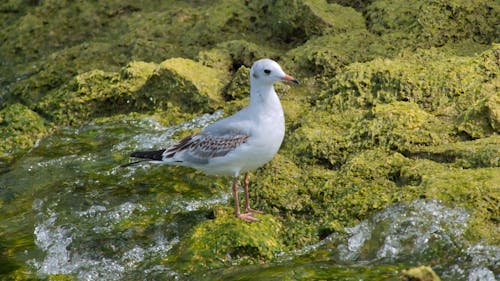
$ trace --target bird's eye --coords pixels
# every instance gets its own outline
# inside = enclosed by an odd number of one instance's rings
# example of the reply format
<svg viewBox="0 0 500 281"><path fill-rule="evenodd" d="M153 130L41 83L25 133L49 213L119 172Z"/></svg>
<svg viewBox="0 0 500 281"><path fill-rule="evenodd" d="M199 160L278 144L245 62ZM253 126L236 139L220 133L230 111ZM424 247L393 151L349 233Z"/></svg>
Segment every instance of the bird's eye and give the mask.
<svg viewBox="0 0 500 281"><path fill-rule="evenodd" d="M268 75L271 73L271 70L267 69L265 69L264 72L265 73Z"/></svg>

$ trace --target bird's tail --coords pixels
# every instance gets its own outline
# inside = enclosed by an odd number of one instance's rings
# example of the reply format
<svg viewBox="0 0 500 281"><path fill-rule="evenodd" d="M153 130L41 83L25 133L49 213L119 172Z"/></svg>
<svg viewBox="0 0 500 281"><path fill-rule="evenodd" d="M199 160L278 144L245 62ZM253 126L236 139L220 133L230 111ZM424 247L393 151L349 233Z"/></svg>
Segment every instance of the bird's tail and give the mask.
<svg viewBox="0 0 500 281"><path fill-rule="evenodd" d="M130 157L141 158L143 159L136 161L121 165L121 167L127 167L141 162L153 160L151 161L161 161L163 157L163 153L165 152L165 148L161 150L151 151L138 151L131 153Z"/></svg>
<svg viewBox="0 0 500 281"><path fill-rule="evenodd" d="M163 154L165 151L165 149L161 149L163 150L147 151L138 151L131 153L130 157L141 158L150 160L161 161L163 158Z"/></svg>

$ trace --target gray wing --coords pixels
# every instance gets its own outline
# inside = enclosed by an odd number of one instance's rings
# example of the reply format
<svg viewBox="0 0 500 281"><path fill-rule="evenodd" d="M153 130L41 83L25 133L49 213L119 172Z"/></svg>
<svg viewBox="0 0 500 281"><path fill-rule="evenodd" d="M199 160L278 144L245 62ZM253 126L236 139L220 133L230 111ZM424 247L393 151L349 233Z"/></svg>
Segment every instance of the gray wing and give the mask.
<svg viewBox="0 0 500 281"><path fill-rule="evenodd" d="M164 152L164 158L175 158L176 154L183 154L176 162L187 162L199 164L204 164L208 163L210 158L222 157L248 141L249 135L243 134L212 135L200 133L200 134L189 136L183 139L173 146Z"/></svg>

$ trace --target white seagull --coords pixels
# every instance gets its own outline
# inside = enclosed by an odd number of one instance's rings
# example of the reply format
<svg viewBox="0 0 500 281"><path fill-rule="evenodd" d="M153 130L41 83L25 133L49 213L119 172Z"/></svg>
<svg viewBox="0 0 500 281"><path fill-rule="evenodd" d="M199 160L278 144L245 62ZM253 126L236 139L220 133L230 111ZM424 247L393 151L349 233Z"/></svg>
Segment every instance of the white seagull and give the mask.
<svg viewBox="0 0 500 281"><path fill-rule="evenodd" d="M202 171L209 175L226 175L233 176L232 188L234 199L236 217L248 222L259 221L251 214L264 212L250 208L249 203L248 187L249 181L248 172L257 168L270 161L278 151L284 138L285 130L284 115L280 101L274 89L273 84L278 81L289 81L299 84L298 80L286 74L276 62L270 59L261 59L254 63L250 71L250 100L249 105L233 115L209 125L197 134L186 137L172 146L165 149L153 151L140 151L134 152L129 156L171 165L188 166ZM245 212L241 214L238 199L238 176L244 173Z"/></svg>

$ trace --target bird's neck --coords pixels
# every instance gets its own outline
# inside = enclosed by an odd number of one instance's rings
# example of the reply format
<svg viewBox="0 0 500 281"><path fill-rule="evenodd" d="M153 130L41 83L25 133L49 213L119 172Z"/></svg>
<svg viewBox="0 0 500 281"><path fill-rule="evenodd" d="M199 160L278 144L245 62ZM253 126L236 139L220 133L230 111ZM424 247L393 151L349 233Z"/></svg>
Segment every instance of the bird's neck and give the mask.
<svg viewBox="0 0 500 281"><path fill-rule="evenodd" d="M250 94L250 107L259 108L265 110L272 108L277 108L281 109L280 101L274 89L273 84L261 84L251 83Z"/></svg>

